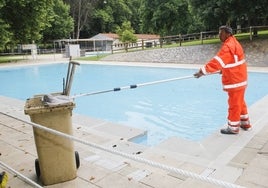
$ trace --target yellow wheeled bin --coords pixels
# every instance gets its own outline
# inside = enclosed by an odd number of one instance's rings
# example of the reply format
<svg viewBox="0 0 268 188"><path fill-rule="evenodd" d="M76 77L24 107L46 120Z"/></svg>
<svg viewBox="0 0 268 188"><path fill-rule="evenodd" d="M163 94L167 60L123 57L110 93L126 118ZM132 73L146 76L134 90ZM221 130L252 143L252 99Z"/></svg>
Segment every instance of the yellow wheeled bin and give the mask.
<svg viewBox="0 0 268 188"><path fill-rule="evenodd" d="M80 164L79 159L78 153L74 151L74 145L72 140L63 137L40 129L33 126L34 137L38 158L35 162L35 168L37 176L40 177L41 181L44 185L48 185L55 184L71 180L76 178L76 174ZM24 110L25 114L29 115L32 122L67 134L72 135L73 132L72 127L72 111L75 105L72 101L64 100L66 101L59 100L55 103L50 103L44 102L44 98L48 96L37 95L33 98L27 99Z"/></svg>

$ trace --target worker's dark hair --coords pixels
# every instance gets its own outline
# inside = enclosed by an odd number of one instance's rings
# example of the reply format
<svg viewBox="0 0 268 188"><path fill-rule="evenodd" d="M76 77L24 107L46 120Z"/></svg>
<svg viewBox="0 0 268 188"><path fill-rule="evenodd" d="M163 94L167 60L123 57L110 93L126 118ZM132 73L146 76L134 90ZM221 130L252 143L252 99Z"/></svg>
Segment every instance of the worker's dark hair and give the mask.
<svg viewBox="0 0 268 188"><path fill-rule="evenodd" d="M221 26L220 25L219 30L224 30L226 32L231 34L232 36L233 32L233 31L231 27L226 25L222 25L224 26Z"/></svg>

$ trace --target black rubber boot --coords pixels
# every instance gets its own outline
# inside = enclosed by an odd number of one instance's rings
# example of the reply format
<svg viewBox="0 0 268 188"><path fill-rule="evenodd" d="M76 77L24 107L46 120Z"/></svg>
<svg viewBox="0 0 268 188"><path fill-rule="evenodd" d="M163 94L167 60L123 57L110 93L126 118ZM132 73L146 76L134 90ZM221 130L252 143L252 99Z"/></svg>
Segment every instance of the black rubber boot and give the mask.
<svg viewBox="0 0 268 188"><path fill-rule="evenodd" d="M223 134L238 134L239 132L239 130L235 131L231 130L228 126L227 128L222 129L219 131Z"/></svg>
<svg viewBox="0 0 268 188"><path fill-rule="evenodd" d="M251 125L241 125L240 128L246 131L252 130L251 129Z"/></svg>

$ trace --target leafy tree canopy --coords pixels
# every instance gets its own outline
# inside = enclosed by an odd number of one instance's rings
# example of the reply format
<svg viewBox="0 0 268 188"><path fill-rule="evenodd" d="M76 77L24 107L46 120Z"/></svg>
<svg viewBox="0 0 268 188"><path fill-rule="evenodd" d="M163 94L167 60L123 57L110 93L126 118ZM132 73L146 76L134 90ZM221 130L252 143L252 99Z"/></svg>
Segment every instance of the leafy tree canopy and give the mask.
<svg viewBox="0 0 268 188"><path fill-rule="evenodd" d="M162 35L173 35L181 33L185 33L188 31L188 27L190 24L191 18L190 14L188 10L188 4L186 0L143 0L142 13L142 30L143 32L154 33L158 33Z"/></svg>
<svg viewBox="0 0 268 188"><path fill-rule="evenodd" d="M199 17L204 23L205 28L208 30L214 29L221 25L227 24L233 26L235 29L237 25L241 25L243 27L258 25L266 25L268 16L268 0L254 0L256 1L248 0L220 0L216 1L210 0L189 0L192 9L192 13Z"/></svg>
<svg viewBox="0 0 268 188"><path fill-rule="evenodd" d="M47 26L44 30L43 35L43 40L45 41L49 41L57 39L68 38L70 38L70 34L73 30L74 29L74 25L73 18L69 16L69 13L70 9L69 5L65 4L61 1L54 1L53 8L51 12L49 13L51 16L51 20Z"/></svg>
<svg viewBox="0 0 268 188"><path fill-rule="evenodd" d="M53 3L53 0L6 0L6 4L1 10L4 21L10 25L9 30L13 35L12 41L15 43L31 43L34 41L40 40L42 37L42 33L41 31L45 29L49 24L52 18L48 13L51 12L52 7Z"/></svg>
<svg viewBox="0 0 268 188"><path fill-rule="evenodd" d="M124 22L123 22L122 26L117 28L116 32L119 36L119 40L123 42L136 42L137 40L137 38L134 33L134 29L131 27L131 23L128 21Z"/></svg>
<svg viewBox="0 0 268 188"><path fill-rule="evenodd" d="M137 33L144 33L159 34L163 36L183 34L208 30L216 30L220 25L227 24L231 25L234 29L238 26L245 27L260 25L267 25L268 21L268 0L216 0L218 1L210 0L0 0L0 51L9 46L16 46L17 44L37 42L37 43L50 41L54 39L58 39L70 37L75 38L88 38L96 34L103 32L116 32L119 26L122 30L123 23L131 23L131 27ZM132 31L128 29L121 34L126 38L121 40L130 40Z"/></svg>

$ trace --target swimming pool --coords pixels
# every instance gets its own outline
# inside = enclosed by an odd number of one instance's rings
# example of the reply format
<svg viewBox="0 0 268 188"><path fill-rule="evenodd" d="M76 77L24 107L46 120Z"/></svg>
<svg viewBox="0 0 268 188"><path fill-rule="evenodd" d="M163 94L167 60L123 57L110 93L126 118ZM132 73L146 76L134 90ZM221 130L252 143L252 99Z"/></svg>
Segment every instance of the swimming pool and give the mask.
<svg viewBox="0 0 268 188"><path fill-rule="evenodd" d="M227 112L226 95L222 90L219 75L212 75L198 79L190 79L164 83L134 89L89 96L76 99L76 107L74 112L85 115L146 130L148 131L147 138L143 138L135 141L149 146L157 144L170 137L175 136L198 141L219 129L226 121ZM77 67L72 87L71 95L115 88L118 87L171 78L192 75L196 70L190 69L139 67L129 66L92 65L83 64ZM62 81L66 74L68 65L64 63L58 64L7 68L0 68L0 75L1 83L0 94L19 99L24 100L36 94L45 93L50 93L62 91ZM268 83L268 74L264 73L249 73L249 85L246 96L247 101L249 106L264 96L268 94L268 89L263 83Z"/></svg>

